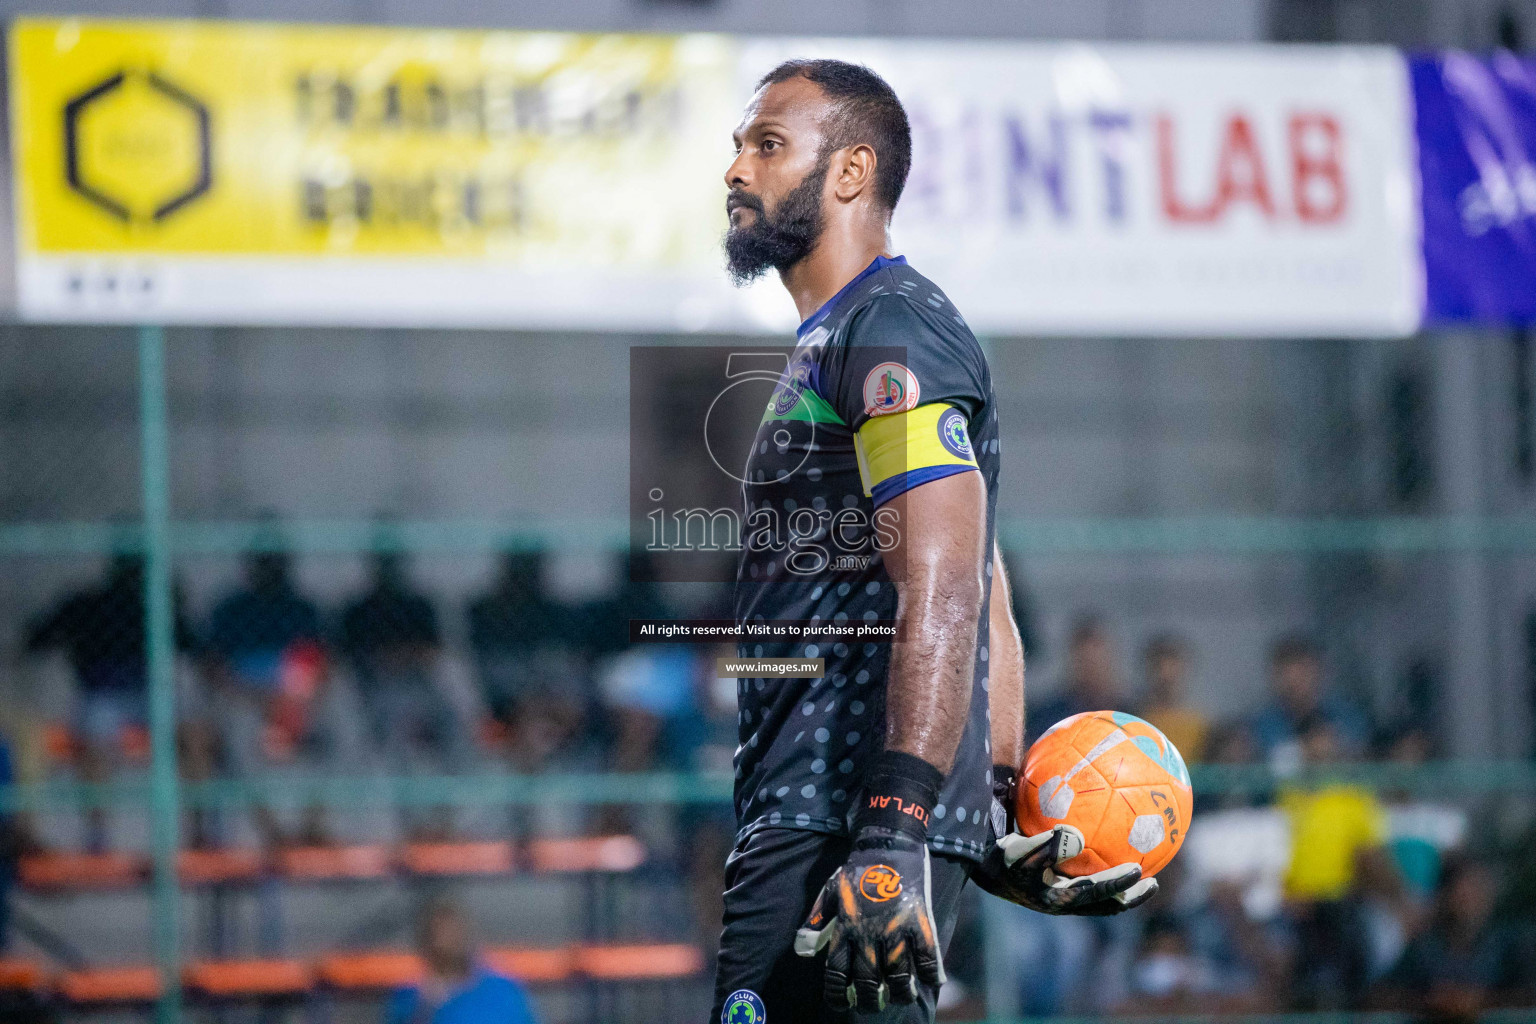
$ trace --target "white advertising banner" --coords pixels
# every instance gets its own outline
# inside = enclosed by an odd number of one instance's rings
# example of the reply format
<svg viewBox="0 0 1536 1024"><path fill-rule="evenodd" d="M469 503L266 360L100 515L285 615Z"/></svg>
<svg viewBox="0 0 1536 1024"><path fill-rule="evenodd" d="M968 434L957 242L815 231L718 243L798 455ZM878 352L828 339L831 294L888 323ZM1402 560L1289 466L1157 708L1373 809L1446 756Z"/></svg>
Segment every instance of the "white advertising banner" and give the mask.
<svg viewBox="0 0 1536 1024"><path fill-rule="evenodd" d="M1417 328L1423 293L1409 91L1402 57L1379 48L1192 48L355 29L214 23L22 19L12 27L10 67L20 315L35 321L400 325L774 333L794 327L794 309L775 281L731 289L719 253L731 128L757 77L786 56L834 56L867 63L893 83L913 118L915 164L892 230L896 248L949 293L979 332L997 334L1396 335Z"/></svg>
<svg viewBox="0 0 1536 1024"><path fill-rule="evenodd" d="M914 129L914 166L892 229L896 246L950 295L975 328L982 332L1252 335L1397 335L1414 331L1419 322L1423 294L1411 102L1402 56L1386 48L1302 47L1213 48L1075 45L857 43L839 40L820 43L767 41L745 46L740 64L747 77L791 54L834 55L867 63L888 77L906 104Z"/></svg>

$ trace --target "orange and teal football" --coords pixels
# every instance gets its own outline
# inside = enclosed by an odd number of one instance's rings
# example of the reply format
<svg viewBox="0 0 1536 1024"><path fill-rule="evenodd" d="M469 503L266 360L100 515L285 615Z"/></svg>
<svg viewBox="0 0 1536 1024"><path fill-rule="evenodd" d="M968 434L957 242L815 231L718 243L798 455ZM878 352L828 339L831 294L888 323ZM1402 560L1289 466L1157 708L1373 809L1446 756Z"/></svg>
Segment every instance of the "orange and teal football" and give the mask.
<svg viewBox="0 0 1536 1024"><path fill-rule="evenodd" d="M1084 836L1084 852L1058 866L1062 874L1081 877L1123 863L1140 863L1143 877L1152 877L1168 863L1182 846L1192 815L1193 794L1186 765L1174 745L1152 724L1120 711L1085 712L1057 722L1031 746L1021 773L1016 812L1020 832L1035 835L1061 823L1073 826Z"/></svg>

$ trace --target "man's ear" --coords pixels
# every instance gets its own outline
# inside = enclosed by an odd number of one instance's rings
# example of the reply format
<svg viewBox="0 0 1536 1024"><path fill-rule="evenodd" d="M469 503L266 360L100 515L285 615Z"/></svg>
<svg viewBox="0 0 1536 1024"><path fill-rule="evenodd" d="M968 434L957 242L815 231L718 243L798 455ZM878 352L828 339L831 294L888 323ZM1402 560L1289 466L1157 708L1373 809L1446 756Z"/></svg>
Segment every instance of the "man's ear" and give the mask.
<svg viewBox="0 0 1536 1024"><path fill-rule="evenodd" d="M834 165L838 170L834 185L834 193L837 199L844 202L851 201L864 194L872 194L876 169L876 155L874 149L867 144L859 144L841 151Z"/></svg>

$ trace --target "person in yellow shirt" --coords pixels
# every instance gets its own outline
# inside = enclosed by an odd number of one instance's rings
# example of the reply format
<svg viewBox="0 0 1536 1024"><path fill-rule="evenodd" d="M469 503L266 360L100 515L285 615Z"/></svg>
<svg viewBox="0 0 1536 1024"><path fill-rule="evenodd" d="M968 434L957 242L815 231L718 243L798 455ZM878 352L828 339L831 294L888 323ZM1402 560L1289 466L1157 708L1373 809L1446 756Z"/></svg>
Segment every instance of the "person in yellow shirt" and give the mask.
<svg viewBox="0 0 1536 1024"><path fill-rule="evenodd" d="M1180 752L1188 764L1203 761L1212 725L1205 713L1187 703L1186 685L1191 663L1187 641L1175 634L1164 633L1152 637L1143 648L1143 668L1145 676L1144 704L1138 715L1159 729Z"/></svg>
<svg viewBox="0 0 1536 1024"><path fill-rule="evenodd" d="M1381 847L1386 839L1386 811L1371 791L1357 785L1329 784L1317 789L1283 789L1278 800L1289 821L1294 851L1305 851L1305 856L1294 856L1284 880L1286 898L1295 901L1333 901L1343 899L1353 891L1359 873L1361 854Z"/></svg>
<svg viewBox="0 0 1536 1024"><path fill-rule="evenodd" d="M1387 811L1372 792L1358 785L1325 781L1317 785L1283 787L1277 801L1289 820L1293 858L1283 881L1288 913L1295 927L1297 956L1291 1001L1298 1010L1347 1010L1359 1006L1369 982L1369 943L1364 916L1364 901L1368 895L1399 897L1401 888L1384 844L1387 837ZM1299 733L1304 760L1309 769L1339 763L1345 750L1329 720L1324 715L1313 715L1303 722Z"/></svg>

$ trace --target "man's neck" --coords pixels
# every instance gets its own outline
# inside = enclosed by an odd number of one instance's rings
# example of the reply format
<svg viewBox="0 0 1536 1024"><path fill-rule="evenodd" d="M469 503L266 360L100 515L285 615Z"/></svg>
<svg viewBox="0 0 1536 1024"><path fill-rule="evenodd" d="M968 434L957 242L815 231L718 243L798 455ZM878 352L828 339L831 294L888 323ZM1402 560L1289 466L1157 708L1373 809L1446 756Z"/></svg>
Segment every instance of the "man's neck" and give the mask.
<svg viewBox="0 0 1536 1024"><path fill-rule="evenodd" d="M882 230L878 236L871 233L862 233L860 237L835 239L825 235L808 256L781 273L781 280L796 305L800 320L809 318L880 255L890 255L888 238Z"/></svg>

